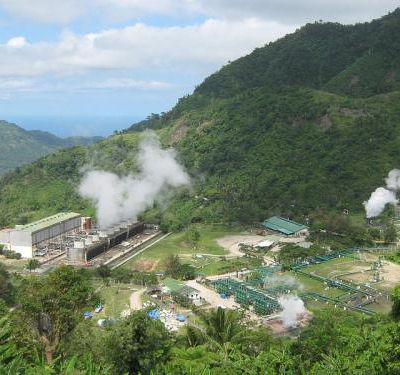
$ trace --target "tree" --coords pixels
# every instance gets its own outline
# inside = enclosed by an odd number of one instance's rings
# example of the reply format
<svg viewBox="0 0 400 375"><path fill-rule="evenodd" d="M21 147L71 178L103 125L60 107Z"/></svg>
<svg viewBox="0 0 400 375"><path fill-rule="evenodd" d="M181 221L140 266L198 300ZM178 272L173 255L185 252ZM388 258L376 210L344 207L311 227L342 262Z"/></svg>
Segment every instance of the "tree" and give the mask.
<svg viewBox="0 0 400 375"><path fill-rule="evenodd" d="M384 233L384 239L385 243L397 242L397 232L395 227L393 226L395 225L388 225L385 230Z"/></svg>
<svg viewBox="0 0 400 375"><path fill-rule="evenodd" d="M102 279L104 283L106 283L109 277L110 279L111 275L111 269L106 265L101 265L97 268L96 269L96 274Z"/></svg>
<svg viewBox="0 0 400 375"><path fill-rule="evenodd" d="M0 298L9 303L12 301L14 293L14 288L11 282L9 273L4 266L0 262Z"/></svg>
<svg viewBox="0 0 400 375"><path fill-rule="evenodd" d="M0 299L0 319L7 313L9 309L5 301L1 298Z"/></svg>
<svg viewBox="0 0 400 375"><path fill-rule="evenodd" d="M188 264L183 264L181 263L178 255L171 255L166 258L165 264L165 274L178 279L189 280L195 278L195 271L194 267Z"/></svg>
<svg viewBox="0 0 400 375"><path fill-rule="evenodd" d="M400 284L393 289L393 290L391 294L391 298L393 303L391 312L393 317L397 320L400 320Z"/></svg>
<svg viewBox="0 0 400 375"><path fill-rule="evenodd" d="M44 349L46 357L48 363L52 362L54 353L56 352L62 338L72 332L80 318L84 307L95 304L98 300L87 278L77 270L67 266L63 266L52 272L48 276L41 278L31 277L24 281L19 290L18 299L19 306L15 313L16 322L23 326L30 327L32 334L38 338Z"/></svg>
<svg viewBox="0 0 400 375"><path fill-rule="evenodd" d="M205 329L207 336L216 342L222 345L235 339L238 335L242 333L245 328L241 323L242 318L241 314L235 311L224 309L218 306L218 308L209 312L209 313L202 316L202 320L204 323L206 328Z"/></svg>
<svg viewBox="0 0 400 375"><path fill-rule="evenodd" d="M111 277L116 281L120 283L130 283L132 278L132 271L128 269L120 267L115 269L111 271Z"/></svg>
<svg viewBox="0 0 400 375"><path fill-rule="evenodd" d="M206 344L210 350L220 350L226 360L233 346L246 340L245 338L246 328L242 323L242 314L236 311L223 309L221 307L202 314L200 317L203 323L203 328L187 327L186 339L190 346L191 345Z"/></svg>
<svg viewBox="0 0 400 375"><path fill-rule="evenodd" d="M149 318L144 311L140 311L131 315L126 319L120 322L113 331L107 345L111 362L115 364L117 373L144 374L149 374L152 369L159 363L161 363L167 359L171 344L170 337L164 326L160 321L156 321Z"/></svg>
<svg viewBox="0 0 400 375"><path fill-rule="evenodd" d="M194 249L196 249L201 236L199 231L196 227L196 226L191 225L187 230L186 235L186 237L188 241Z"/></svg>
<svg viewBox="0 0 400 375"><path fill-rule="evenodd" d="M40 262L36 259L30 259L27 264L26 267L29 271L31 274L32 270L34 270L40 267Z"/></svg>

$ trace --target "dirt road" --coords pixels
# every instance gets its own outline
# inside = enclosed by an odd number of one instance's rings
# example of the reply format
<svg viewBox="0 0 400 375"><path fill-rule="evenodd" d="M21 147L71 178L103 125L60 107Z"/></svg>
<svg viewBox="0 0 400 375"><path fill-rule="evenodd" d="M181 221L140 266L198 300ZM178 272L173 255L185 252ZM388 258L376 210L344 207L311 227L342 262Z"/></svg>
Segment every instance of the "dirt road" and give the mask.
<svg viewBox="0 0 400 375"><path fill-rule="evenodd" d="M384 280L383 284L389 287L392 287L400 283L400 265L387 261L385 261L383 266L381 270L381 276L382 276Z"/></svg>
<svg viewBox="0 0 400 375"><path fill-rule="evenodd" d="M245 254L239 251L239 243L245 243L250 245L254 245L262 241L264 237L257 235L253 235L249 234L247 235L233 235L222 237L224 238L217 239L217 243L222 247L228 251L231 256L241 257Z"/></svg>
<svg viewBox="0 0 400 375"><path fill-rule="evenodd" d="M186 282L186 286L187 285L198 290L202 298L206 301L213 307L217 308L219 306L224 306L230 309L234 309L239 307L239 305L235 303L234 298L230 297L229 299L225 299L221 298L219 294L213 290L208 288L194 280L190 280Z"/></svg>
<svg viewBox="0 0 400 375"><path fill-rule="evenodd" d="M130 306L131 310L138 310L142 309L142 306L141 297L144 293L146 290L146 288L143 288L133 292L130 297Z"/></svg>

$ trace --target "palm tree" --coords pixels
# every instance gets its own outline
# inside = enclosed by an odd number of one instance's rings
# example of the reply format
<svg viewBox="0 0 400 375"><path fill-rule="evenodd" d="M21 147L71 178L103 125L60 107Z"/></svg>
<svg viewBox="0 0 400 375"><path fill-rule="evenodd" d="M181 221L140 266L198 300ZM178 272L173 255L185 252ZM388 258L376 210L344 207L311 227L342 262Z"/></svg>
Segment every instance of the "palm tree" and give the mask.
<svg viewBox="0 0 400 375"><path fill-rule="evenodd" d="M191 326L187 327L186 336L186 340L190 346L195 346L205 344L211 351L219 351L225 360L228 360L229 353L232 352L234 346L242 342L246 339L246 329L242 322L242 314L236 311L220 308L210 311L201 316L202 326Z"/></svg>
<svg viewBox="0 0 400 375"><path fill-rule="evenodd" d="M11 342L11 335L12 337L11 327L9 323L9 318L6 316L0 319L0 373L10 374L15 373L19 370L22 364L24 364L23 355L21 352L19 352L15 344Z"/></svg>
<svg viewBox="0 0 400 375"><path fill-rule="evenodd" d="M220 307L216 309L201 317L205 325L205 332L208 338L212 339L212 340L221 345L234 341L236 338L242 334L244 330L244 326L241 324L242 320L242 315L236 311L224 309Z"/></svg>

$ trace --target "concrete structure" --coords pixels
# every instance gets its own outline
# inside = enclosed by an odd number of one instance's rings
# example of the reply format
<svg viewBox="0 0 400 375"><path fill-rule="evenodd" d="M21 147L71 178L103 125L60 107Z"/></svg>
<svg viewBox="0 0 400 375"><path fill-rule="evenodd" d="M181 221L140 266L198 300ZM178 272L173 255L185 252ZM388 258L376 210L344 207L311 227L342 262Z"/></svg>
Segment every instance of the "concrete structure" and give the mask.
<svg viewBox="0 0 400 375"><path fill-rule="evenodd" d="M201 300L200 291L196 289L186 285L177 291L178 295L179 294L190 300L193 304L197 305L201 304Z"/></svg>
<svg viewBox="0 0 400 375"><path fill-rule="evenodd" d="M87 263L87 262L114 247L123 243L132 237L143 232L145 229L145 224L142 222L135 222L131 223L124 223L109 230L104 230L97 232L99 233L86 234L79 236L71 245L67 247L67 259L70 264L82 265Z"/></svg>
<svg viewBox="0 0 400 375"><path fill-rule="evenodd" d="M267 219L263 222L263 226L268 229L287 235L296 235L294 236L308 235L308 227L302 224L286 219L279 217L275 216Z"/></svg>
<svg viewBox="0 0 400 375"><path fill-rule="evenodd" d="M12 229L5 229L0 231L0 244L5 245L6 249L20 253L23 258L32 258L36 249L41 246L45 246L45 243L50 240L55 239L65 234L81 228L81 215L77 213L61 213L24 225L17 225Z"/></svg>

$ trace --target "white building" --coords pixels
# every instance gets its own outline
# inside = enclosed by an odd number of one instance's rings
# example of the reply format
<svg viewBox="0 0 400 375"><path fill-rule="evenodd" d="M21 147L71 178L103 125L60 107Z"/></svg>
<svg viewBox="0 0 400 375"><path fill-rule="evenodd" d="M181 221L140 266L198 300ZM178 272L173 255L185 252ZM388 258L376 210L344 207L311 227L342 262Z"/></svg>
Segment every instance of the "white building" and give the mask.
<svg viewBox="0 0 400 375"><path fill-rule="evenodd" d="M201 297L200 293L201 292L196 289L185 285L178 291L179 294L189 299L192 303L196 305L200 305L202 301L201 302Z"/></svg>
<svg viewBox="0 0 400 375"><path fill-rule="evenodd" d="M6 249L20 253L23 258L31 258L34 256L34 252L40 244L43 244L47 241L81 228L81 215L76 213L61 213L24 225L16 225L15 228L4 229L0 231L0 244L4 245Z"/></svg>

